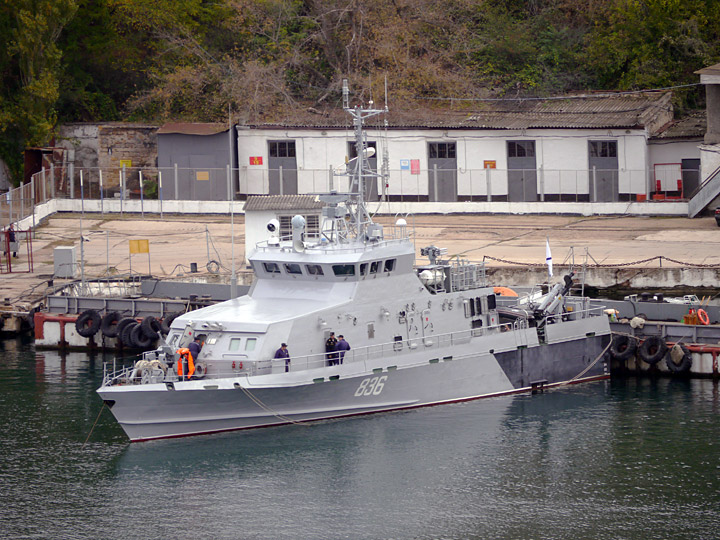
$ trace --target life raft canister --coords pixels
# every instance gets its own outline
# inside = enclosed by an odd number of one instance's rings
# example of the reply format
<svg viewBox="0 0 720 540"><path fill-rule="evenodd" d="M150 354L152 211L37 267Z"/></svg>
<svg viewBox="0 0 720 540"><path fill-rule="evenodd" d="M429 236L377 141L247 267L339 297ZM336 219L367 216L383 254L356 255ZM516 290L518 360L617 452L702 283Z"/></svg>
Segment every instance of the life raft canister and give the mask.
<svg viewBox="0 0 720 540"><path fill-rule="evenodd" d="M182 377L183 375L183 361L186 361L188 366L188 371L187 376L190 377L194 374L195 368L193 358L191 353L188 348L179 348L176 352L179 356L177 364L177 371L179 376Z"/></svg>

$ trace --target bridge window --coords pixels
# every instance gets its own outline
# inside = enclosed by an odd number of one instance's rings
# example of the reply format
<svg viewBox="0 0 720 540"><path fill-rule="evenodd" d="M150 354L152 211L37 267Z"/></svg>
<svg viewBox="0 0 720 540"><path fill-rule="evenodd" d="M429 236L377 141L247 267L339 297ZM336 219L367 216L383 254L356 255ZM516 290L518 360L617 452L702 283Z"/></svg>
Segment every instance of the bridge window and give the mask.
<svg viewBox="0 0 720 540"><path fill-rule="evenodd" d="M355 266L351 264L345 264L343 265L333 265L333 271L336 276L355 276Z"/></svg>
<svg viewBox="0 0 720 540"><path fill-rule="evenodd" d="M393 271L395 267L396 259L389 259L385 261L384 267L384 271L387 272L391 272Z"/></svg>
<svg viewBox="0 0 720 540"><path fill-rule="evenodd" d="M287 263L283 266L285 267L285 271L289 274L302 274L301 266L299 264L295 263Z"/></svg>
<svg viewBox="0 0 720 540"><path fill-rule="evenodd" d="M242 339L240 338L233 338L230 340L229 351L239 351Z"/></svg>
<svg viewBox="0 0 720 540"><path fill-rule="evenodd" d="M370 274L374 274L378 273L380 262L381 261L374 261L371 263L370 270Z"/></svg>
<svg viewBox="0 0 720 540"><path fill-rule="evenodd" d="M365 276L367 272L368 266L368 264L366 263L361 263L359 269L359 273L361 276Z"/></svg>
<svg viewBox="0 0 720 540"><path fill-rule="evenodd" d="M245 346L245 351L254 351L256 346L257 340L257 338L247 338Z"/></svg>
<svg viewBox="0 0 720 540"><path fill-rule="evenodd" d="M310 275L324 275L322 268L322 266L317 264L307 264L306 267L307 273Z"/></svg>
<svg viewBox="0 0 720 540"><path fill-rule="evenodd" d="M267 273L281 273L279 266L276 263L272 262L264 262L263 264L264 268Z"/></svg>

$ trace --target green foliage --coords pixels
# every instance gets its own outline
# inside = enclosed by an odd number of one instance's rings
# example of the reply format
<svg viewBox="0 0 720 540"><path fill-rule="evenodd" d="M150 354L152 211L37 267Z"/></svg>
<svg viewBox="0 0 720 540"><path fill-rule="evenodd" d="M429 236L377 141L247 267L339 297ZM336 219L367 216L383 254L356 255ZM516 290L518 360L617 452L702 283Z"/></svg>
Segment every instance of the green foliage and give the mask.
<svg viewBox="0 0 720 540"><path fill-rule="evenodd" d="M698 82L694 71L720 61L720 3L715 0L410 0L92 0L2 0L0 14L0 157L9 164L16 179L20 178L23 148L47 144L58 121L161 120L225 121L229 105L236 117L268 121L300 106L336 108L340 103L341 78L349 78L357 99L378 98L387 75L394 110L428 106L427 97L469 97L493 95L545 95L585 89L640 89ZM699 88L676 92L676 106L698 106L703 95Z"/></svg>

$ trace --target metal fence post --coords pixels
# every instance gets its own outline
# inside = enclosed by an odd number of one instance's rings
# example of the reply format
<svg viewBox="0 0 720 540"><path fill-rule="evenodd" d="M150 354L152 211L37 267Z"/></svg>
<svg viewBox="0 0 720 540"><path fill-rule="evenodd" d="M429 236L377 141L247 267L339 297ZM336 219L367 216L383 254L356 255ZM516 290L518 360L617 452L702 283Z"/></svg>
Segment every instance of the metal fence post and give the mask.
<svg viewBox="0 0 720 540"><path fill-rule="evenodd" d="M74 163L70 162L68 166L68 174L70 179L69 184L69 191L68 198L73 199L74 199Z"/></svg>
<svg viewBox="0 0 720 540"><path fill-rule="evenodd" d="M36 224L35 221L35 207L36 203L35 182L35 174L31 178L31 207L30 211L32 212L32 220L33 222L32 231L34 234Z"/></svg>
<svg viewBox="0 0 720 540"><path fill-rule="evenodd" d="M539 168L540 178L539 177L540 190L540 201L543 202L545 201L544 194L545 189L544 182L545 178L544 173L544 169L541 165Z"/></svg>
<svg viewBox="0 0 720 540"><path fill-rule="evenodd" d="M433 164L433 199L428 198L432 201L437 201L439 200L438 193L438 179L437 172L438 174L437 164ZM418 192L419 194L419 190L418 188Z"/></svg>
<svg viewBox="0 0 720 540"><path fill-rule="evenodd" d="M54 167L54 163L50 163L50 174L51 178L50 180L51 192L51 196L53 199L56 198L55 174Z"/></svg>
<svg viewBox="0 0 720 540"><path fill-rule="evenodd" d="M232 191L231 179L231 175L230 164L226 165L226 171L227 191L228 201L232 201L233 200Z"/></svg>
<svg viewBox="0 0 720 540"><path fill-rule="evenodd" d="M334 180L333 167L331 164L329 167L329 175L328 179L329 183L329 191L333 191L334 187Z"/></svg>
<svg viewBox="0 0 720 540"><path fill-rule="evenodd" d="M158 195L160 210L160 216L162 220L163 211L162 204L163 204L162 187L162 171L158 169Z"/></svg>
<svg viewBox="0 0 720 540"><path fill-rule="evenodd" d="M140 170L139 173L140 192L141 202L141 217L145 218L144 217L144 194L143 181L143 177L142 170Z"/></svg>
<svg viewBox="0 0 720 540"><path fill-rule="evenodd" d="M102 169L99 169L99 186L100 194L101 210L101 214L104 214L104 197L103 182Z"/></svg>
<svg viewBox="0 0 720 540"><path fill-rule="evenodd" d="M593 190L593 201L591 202L597 202L597 192L596 171L596 166L593 166L592 170Z"/></svg>
<svg viewBox="0 0 720 540"><path fill-rule="evenodd" d="M486 189L487 201L490 202L492 201L491 176L491 170L493 170L489 167L485 167L486 185Z"/></svg>
<svg viewBox="0 0 720 540"><path fill-rule="evenodd" d="M45 202L47 199L47 187L46 170L44 166L43 165L42 172L42 198L43 198L42 202Z"/></svg>
<svg viewBox="0 0 720 540"><path fill-rule="evenodd" d="M83 171L81 168L79 172L80 178L80 184L81 206L81 212L83 216L84 214L84 188L83 175ZM82 243L82 239L81 237L81 241Z"/></svg>
<svg viewBox="0 0 720 540"><path fill-rule="evenodd" d="M176 162L174 165L174 182L175 196L175 200L180 200L179 196L178 185L178 166Z"/></svg>
<svg viewBox="0 0 720 540"><path fill-rule="evenodd" d="M279 178L279 193L280 195L284 195L284 188L283 183L284 185L283 172L283 167L279 166L278 170ZM269 189L268 192L269 194Z"/></svg>

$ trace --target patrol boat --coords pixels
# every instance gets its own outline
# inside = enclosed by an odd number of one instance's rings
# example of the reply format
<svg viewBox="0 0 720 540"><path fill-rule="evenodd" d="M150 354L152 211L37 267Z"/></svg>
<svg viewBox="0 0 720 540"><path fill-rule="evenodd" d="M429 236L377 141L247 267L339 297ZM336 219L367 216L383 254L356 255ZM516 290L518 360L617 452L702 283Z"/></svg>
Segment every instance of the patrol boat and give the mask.
<svg viewBox="0 0 720 540"><path fill-rule="evenodd" d="M372 221L364 203L365 182L378 179L369 166L362 126L365 118L387 110L349 108L345 91L345 108L354 118L357 158L347 165L349 192L323 194L323 226L315 237L307 233L302 215L292 218L292 238L269 236L248 259L256 277L248 295L188 313L174 320L164 343L130 366L114 372L107 371L98 392L132 441L175 437L320 420L449 403L608 377L605 356L611 337L608 319L600 307L591 307L587 298L568 295L573 283L571 274L541 297L506 307L497 301L493 286L488 286L483 265L456 258L446 259L444 250L432 245L421 250L428 262L415 267L415 249L404 218L386 228ZM189 380L179 375L179 357L198 334L205 340ZM344 335L351 347L338 362L324 347L331 332ZM282 343L288 344L289 360L273 357ZM271 221L268 230L279 229Z"/></svg>

